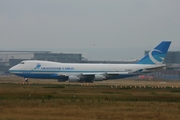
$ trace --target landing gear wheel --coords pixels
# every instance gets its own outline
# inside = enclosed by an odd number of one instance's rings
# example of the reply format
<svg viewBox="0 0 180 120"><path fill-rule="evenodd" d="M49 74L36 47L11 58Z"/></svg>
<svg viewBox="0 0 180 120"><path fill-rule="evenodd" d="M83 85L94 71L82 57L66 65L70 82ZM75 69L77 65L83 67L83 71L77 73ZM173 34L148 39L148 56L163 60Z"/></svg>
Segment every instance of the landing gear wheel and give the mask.
<svg viewBox="0 0 180 120"><path fill-rule="evenodd" d="M25 82L28 82L28 78L24 78Z"/></svg>

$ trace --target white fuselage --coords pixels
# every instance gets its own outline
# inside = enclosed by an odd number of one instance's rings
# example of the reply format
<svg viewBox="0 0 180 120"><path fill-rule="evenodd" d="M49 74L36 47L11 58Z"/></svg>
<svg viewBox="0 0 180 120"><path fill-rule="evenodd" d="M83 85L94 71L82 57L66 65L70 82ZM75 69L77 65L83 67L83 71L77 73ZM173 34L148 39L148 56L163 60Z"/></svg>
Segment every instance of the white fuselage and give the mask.
<svg viewBox="0 0 180 120"><path fill-rule="evenodd" d="M145 69L149 68L157 67L157 65L137 64L91 64L63 63L54 62L46 61L28 60L30 61L24 61L17 65L11 68L9 71L14 74L27 78L46 78L59 79L63 79L67 77L68 76L75 76L80 78L81 77L83 78L88 76L103 75L106 79L115 78L122 78L126 77L133 76L144 73L145 72L150 72L152 71L148 70ZM158 65L161 66L163 65Z"/></svg>

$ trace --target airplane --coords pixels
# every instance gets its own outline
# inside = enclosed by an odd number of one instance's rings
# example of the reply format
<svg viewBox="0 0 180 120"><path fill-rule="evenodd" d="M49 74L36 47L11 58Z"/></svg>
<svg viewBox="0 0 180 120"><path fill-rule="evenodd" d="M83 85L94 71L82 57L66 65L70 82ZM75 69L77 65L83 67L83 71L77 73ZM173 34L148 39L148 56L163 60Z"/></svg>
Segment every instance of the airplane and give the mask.
<svg viewBox="0 0 180 120"><path fill-rule="evenodd" d="M49 61L31 60L27 60L23 61L9 69L9 72L18 76L24 77L27 82L29 77L30 78L49 79L57 79L59 83L60 82L66 82L64 81L73 82L90 82L107 80L112 79L117 79L135 76L145 74L143 73L148 73L153 72L158 70L162 70L166 69L166 64L163 64L166 55L168 50L171 43L171 41L163 41L153 49L141 59L136 63L132 64L93 64L71 63L62 63Z"/></svg>

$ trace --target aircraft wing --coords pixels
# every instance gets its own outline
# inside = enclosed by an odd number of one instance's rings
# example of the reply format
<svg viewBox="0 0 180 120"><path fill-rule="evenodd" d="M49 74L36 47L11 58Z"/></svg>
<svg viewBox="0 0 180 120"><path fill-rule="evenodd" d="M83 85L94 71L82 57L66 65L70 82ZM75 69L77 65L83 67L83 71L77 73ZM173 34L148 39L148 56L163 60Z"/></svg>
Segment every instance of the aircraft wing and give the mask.
<svg viewBox="0 0 180 120"><path fill-rule="evenodd" d="M97 73L99 74L95 73L82 73L83 76L87 76L100 75L119 75L124 74L122 75L127 74L129 74L129 72L107 72L103 73Z"/></svg>
<svg viewBox="0 0 180 120"><path fill-rule="evenodd" d="M131 73L129 72L108 72L105 74L110 75L126 75Z"/></svg>
<svg viewBox="0 0 180 120"><path fill-rule="evenodd" d="M103 73L82 73L81 75L84 77L89 78L96 81L101 81L107 79L108 79L108 77L112 76L110 77L121 75L126 75L130 73L128 72L103 72L105 73L101 72Z"/></svg>

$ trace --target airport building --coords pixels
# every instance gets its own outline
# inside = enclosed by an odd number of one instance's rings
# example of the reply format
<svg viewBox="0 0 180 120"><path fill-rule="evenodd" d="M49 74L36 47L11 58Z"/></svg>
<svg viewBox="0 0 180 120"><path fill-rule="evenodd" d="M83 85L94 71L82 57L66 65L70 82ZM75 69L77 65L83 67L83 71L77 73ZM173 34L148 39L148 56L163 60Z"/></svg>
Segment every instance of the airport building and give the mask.
<svg viewBox="0 0 180 120"><path fill-rule="evenodd" d="M33 59L34 58L34 54L37 53L52 53L49 51L0 51L0 62L9 62L10 59Z"/></svg>
<svg viewBox="0 0 180 120"><path fill-rule="evenodd" d="M38 60L42 60L53 61L65 63L81 63L82 58L82 54L67 53L34 53L34 59Z"/></svg>

